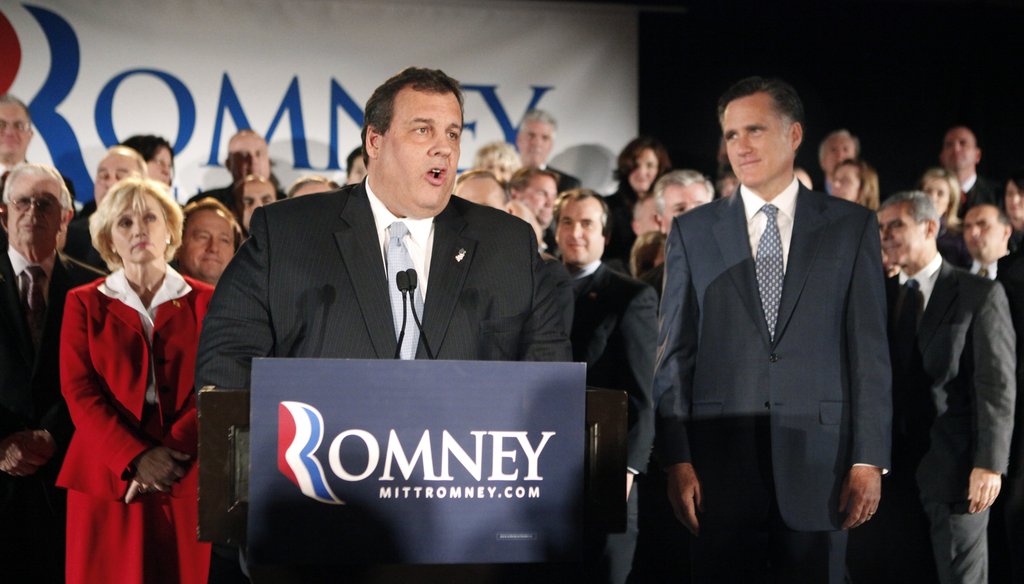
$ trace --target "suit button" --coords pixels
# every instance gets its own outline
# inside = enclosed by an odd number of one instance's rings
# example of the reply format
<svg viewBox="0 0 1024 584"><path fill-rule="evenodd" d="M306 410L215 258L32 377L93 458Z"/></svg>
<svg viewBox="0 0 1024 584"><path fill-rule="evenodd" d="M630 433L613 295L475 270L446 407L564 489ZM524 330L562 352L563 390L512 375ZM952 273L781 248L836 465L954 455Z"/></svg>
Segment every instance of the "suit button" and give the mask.
<svg viewBox="0 0 1024 584"><path fill-rule="evenodd" d="M772 353L769 358L769 362L773 363L777 362L779 359L778 355L776 353Z"/></svg>
<svg viewBox="0 0 1024 584"><path fill-rule="evenodd" d="M765 403L764 401L764 406L766 409L770 409L770 403L771 402L767 401Z"/></svg>

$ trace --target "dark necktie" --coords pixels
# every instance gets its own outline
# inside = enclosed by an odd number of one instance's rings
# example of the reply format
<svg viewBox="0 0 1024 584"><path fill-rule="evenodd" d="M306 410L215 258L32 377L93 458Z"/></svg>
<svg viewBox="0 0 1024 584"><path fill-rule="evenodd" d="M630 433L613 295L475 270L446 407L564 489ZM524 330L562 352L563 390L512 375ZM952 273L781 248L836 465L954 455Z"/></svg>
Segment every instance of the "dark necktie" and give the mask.
<svg viewBox="0 0 1024 584"><path fill-rule="evenodd" d="M783 254L780 234L777 221L778 208L770 204L766 204L759 210L767 216L767 224L758 244L755 262L756 273L763 310L770 337L774 341L784 275L783 262Z"/></svg>
<svg viewBox="0 0 1024 584"><path fill-rule="evenodd" d="M21 275L22 304L29 326L34 346L38 349L45 321L46 311L46 305L43 291L46 284L46 276L42 267L35 265L26 268Z"/></svg>
<svg viewBox="0 0 1024 584"><path fill-rule="evenodd" d="M572 281L574 292L574 297L577 299L588 289L593 279L593 274L579 278L574 278Z"/></svg>
<svg viewBox="0 0 1024 584"><path fill-rule="evenodd" d="M914 356L917 351L917 330L923 308L923 296L921 292L919 282L915 279L909 279L901 288L899 301L895 315L895 321L893 335L893 344L897 369L906 372L914 366Z"/></svg>

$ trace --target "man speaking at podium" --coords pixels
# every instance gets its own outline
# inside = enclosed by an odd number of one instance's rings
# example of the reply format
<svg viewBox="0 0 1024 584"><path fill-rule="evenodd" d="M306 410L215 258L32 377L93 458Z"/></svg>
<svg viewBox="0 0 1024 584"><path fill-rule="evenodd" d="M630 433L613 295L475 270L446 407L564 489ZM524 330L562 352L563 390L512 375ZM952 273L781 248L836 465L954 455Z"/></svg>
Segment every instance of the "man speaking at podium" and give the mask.
<svg viewBox="0 0 1024 584"><path fill-rule="evenodd" d="M526 223L506 213L453 197L463 125L463 101L458 82L439 70L408 68L378 87L367 102L362 137L368 173L365 181L332 192L283 201L257 210L251 220L251 236L225 270L210 305L199 346L196 373L197 387L249 388L252 358L322 358L570 361L572 356L556 283L545 273L533 229Z"/></svg>
<svg viewBox="0 0 1024 584"><path fill-rule="evenodd" d="M463 102L458 82L439 70L407 68L376 89L366 105L363 140L368 172L366 181L328 193L279 202L255 212L250 237L223 274L204 325L197 366L197 386L248 387L251 361L255 357L345 358L412 358L561 361L572 359L554 283L544 277L535 237L528 224L509 215L453 197L463 123ZM399 293L395 273L415 270L415 290Z"/></svg>

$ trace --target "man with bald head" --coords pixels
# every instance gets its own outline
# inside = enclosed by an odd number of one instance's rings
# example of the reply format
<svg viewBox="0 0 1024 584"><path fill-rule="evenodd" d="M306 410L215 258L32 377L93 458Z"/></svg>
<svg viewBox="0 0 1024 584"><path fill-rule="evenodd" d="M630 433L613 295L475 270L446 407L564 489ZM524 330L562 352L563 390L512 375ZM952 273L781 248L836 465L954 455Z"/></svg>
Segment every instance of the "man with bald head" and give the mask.
<svg viewBox="0 0 1024 584"><path fill-rule="evenodd" d="M247 176L253 175L271 180L271 164L268 144L264 138L251 129L242 129L230 138L228 145L228 154L224 163L227 170L231 173L232 183L227 186L198 193L189 199L188 204L207 197L212 197L220 202L230 209L236 209L239 205L241 193L239 188ZM283 193L275 189L276 199L285 198Z"/></svg>
<svg viewBox="0 0 1024 584"><path fill-rule="evenodd" d="M105 272L107 267L99 252L93 248L89 227L89 219L112 185L127 177L148 177L148 165L140 154L134 149L123 146L112 146L98 164L94 185L94 199L86 204L67 228L67 242L63 251L69 256Z"/></svg>
<svg viewBox="0 0 1024 584"><path fill-rule="evenodd" d="M454 194L475 203L501 210L506 210L508 206L508 195L503 185L490 171L482 170L471 170L461 174L456 181Z"/></svg>
<svg viewBox="0 0 1024 584"><path fill-rule="evenodd" d="M961 218L965 216L967 210L975 205L988 203L1002 208L1003 192L1000 184L979 175L976 169L982 158L982 151L978 144L977 137L971 129L965 126L955 126L946 131L939 157L942 167L955 174L960 182L961 188L961 203L958 211Z"/></svg>
<svg viewBox="0 0 1024 584"><path fill-rule="evenodd" d="M6 562L3 575L13 581L63 582L65 495L54 483L73 428L61 391L59 376L59 339L65 295L69 289L95 279L99 274L61 257L57 248L73 213L72 198L59 173L50 166L23 163L13 168L5 184L0 219L10 243L5 253L0 253L0 556L18 560Z"/></svg>

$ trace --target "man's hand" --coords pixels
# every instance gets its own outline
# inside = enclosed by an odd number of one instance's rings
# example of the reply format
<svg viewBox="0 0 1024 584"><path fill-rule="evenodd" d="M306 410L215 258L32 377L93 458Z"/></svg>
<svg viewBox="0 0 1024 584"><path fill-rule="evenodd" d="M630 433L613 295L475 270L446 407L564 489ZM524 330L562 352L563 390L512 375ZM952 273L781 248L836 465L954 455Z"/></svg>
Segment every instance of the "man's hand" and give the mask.
<svg viewBox="0 0 1024 584"><path fill-rule="evenodd" d="M852 529L871 519L877 510L881 495L881 469L873 466L858 465L851 468L842 486L839 504L839 512L848 514L841 529Z"/></svg>
<svg viewBox="0 0 1024 584"><path fill-rule="evenodd" d="M678 463L667 468L667 494L677 519L696 537L699 533L699 524L696 513L698 510L703 512L701 487L692 463Z"/></svg>
<svg viewBox="0 0 1024 584"><path fill-rule="evenodd" d="M190 460L190 455L162 446L149 449L135 459L136 472L133 478L140 486L143 493L154 490L165 492L169 490L174 483L184 476L185 470L181 464Z"/></svg>
<svg viewBox="0 0 1024 584"><path fill-rule="evenodd" d="M0 442L0 470L14 476L31 476L52 457L56 449L56 443L47 430L26 430L13 433Z"/></svg>
<svg viewBox="0 0 1024 584"><path fill-rule="evenodd" d="M996 499L1001 489L1001 474L979 467L974 467L971 472L969 479L968 496L970 513L978 513L990 507Z"/></svg>

